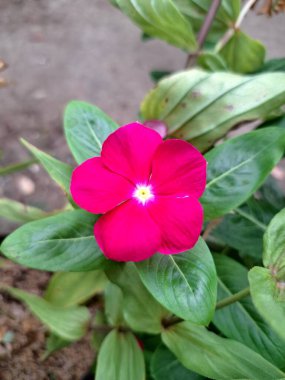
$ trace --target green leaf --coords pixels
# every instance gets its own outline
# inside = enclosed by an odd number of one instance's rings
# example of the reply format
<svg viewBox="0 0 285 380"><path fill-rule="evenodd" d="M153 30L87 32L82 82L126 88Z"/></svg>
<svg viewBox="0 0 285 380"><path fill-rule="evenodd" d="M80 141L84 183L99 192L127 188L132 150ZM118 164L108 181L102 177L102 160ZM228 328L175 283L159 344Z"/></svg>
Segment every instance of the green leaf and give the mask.
<svg viewBox="0 0 285 380"><path fill-rule="evenodd" d="M38 208L26 205L8 198L0 198L0 217L5 219L19 223L24 223L40 219L47 217L50 214Z"/></svg>
<svg viewBox="0 0 285 380"><path fill-rule="evenodd" d="M285 379L285 374L261 356L247 347L238 342L220 337L212 332L207 331L204 327L195 325L188 322L184 322L172 326L162 333L162 339L164 343L175 355L182 364L187 368L211 379L224 380L235 379L262 380Z"/></svg>
<svg viewBox="0 0 285 380"><path fill-rule="evenodd" d="M257 312L249 296L226 307L216 310L213 322L216 327L221 331L224 336L239 341L260 354L266 359L281 369L285 369L284 356L285 358L285 344ZM228 257L220 255L214 255L215 262L219 278L218 283L218 301L230 296L248 287L247 269L237 262Z"/></svg>
<svg viewBox="0 0 285 380"><path fill-rule="evenodd" d="M285 279L278 281L274 276L270 269L258 267L255 267L249 271L249 276L250 290L254 304L261 315L278 334L281 337L285 340L285 296L284 292L285 286Z"/></svg>
<svg viewBox="0 0 285 380"><path fill-rule="evenodd" d="M273 272L275 272L278 277L283 277L285 282L285 257L284 253L285 241L285 207L273 218L268 227L264 236L264 240L263 261L264 266L271 268Z"/></svg>
<svg viewBox="0 0 285 380"><path fill-rule="evenodd" d="M88 103L77 101L71 101L66 107L64 115L64 127L66 139L70 149L76 161L80 163L94 156L100 156L102 144L105 140L118 126L113 120L97 107Z"/></svg>
<svg viewBox="0 0 285 380"><path fill-rule="evenodd" d="M174 314L186 320L189 320L197 324L207 325L211 320L215 309L217 288L217 277L212 256L205 242L200 238L198 242L193 249L176 255L165 255L157 254L148 259L136 264L141 278L144 284L152 295L164 306Z"/></svg>
<svg viewBox="0 0 285 380"><path fill-rule="evenodd" d="M229 140L213 149L204 156L208 162L206 189L201 199L204 210L206 220L217 218L227 213L241 204L249 198L259 187L266 178L270 172L282 157L285 146L285 133L283 129L276 127L270 127L247 133Z"/></svg>
<svg viewBox="0 0 285 380"><path fill-rule="evenodd" d="M102 292L105 286L107 280L104 272L97 270L96 271L67 273L61 272L54 274L49 283L44 298L49 302L55 305L63 307L78 305L83 303L98 293Z"/></svg>
<svg viewBox="0 0 285 380"><path fill-rule="evenodd" d="M120 288L116 285L110 282L106 286L104 295L105 305L105 312L108 322L113 326L120 326L124 324L123 317L123 307L122 309L123 301L123 294Z"/></svg>
<svg viewBox="0 0 285 380"><path fill-rule="evenodd" d="M151 361L151 373L154 380L201 380L205 378L197 374L184 367L173 354L173 353L166 348L162 343L156 350L152 356Z"/></svg>
<svg viewBox="0 0 285 380"><path fill-rule="evenodd" d="M213 21L208 34L206 41L215 43L223 35L230 25L233 25L237 18L239 14L240 10L240 0L222 0L219 7L216 15ZM196 34L199 32L207 14L211 5L211 0L175 0L175 4L184 15L189 20Z"/></svg>
<svg viewBox="0 0 285 380"><path fill-rule="evenodd" d="M70 180L73 168L71 166L56 159L44 152L35 147L23 139L20 140L23 144L38 160L54 181L59 184L59 185L68 195L70 192Z"/></svg>
<svg viewBox="0 0 285 380"><path fill-rule="evenodd" d="M136 331L146 332L152 334L160 333L162 328L161 323L162 319L169 314L153 297L144 286L142 282L135 266L133 263L119 264L114 262L108 269L106 273L109 279L121 289L123 293L123 299L122 306L124 319L131 328Z"/></svg>
<svg viewBox="0 0 285 380"><path fill-rule="evenodd" d="M61 349L70 345L72 343L71 342L56 335L52 333L53 334L50 334L46 340L46 348L44 353L42 357L42 360L46 360L51 354Z"/></svg>
<svg viewBox="0 0 285 380"><path fill-rule="evenodd" d="M214 73L208 73L201 70L194 69L177 73L162 80L157 85L146 97L141 106L141 115L144 120L162 120L168 127L168 134L173 137L188 140L198 148L203 151L210 147L238 123L258 119L265 119L271 112L284 105L285 101L285 73L268 73L251 76L245 76L229 73L218 72Z"/></svg>
<svg viewBox="0 0 285 380"><path fill-rule="evenodd" d="M8 258L22 265L37 269L52 271L88 271L101 268L106 261L95 240L93 232L93 227L97 217L82 210L75 210L58 214L41 220L28 223L19 228L5 239L0 247L3 254Z"/></svg>
<svg viewBox="0 0 285 380"><path fill-rule="evenodd" d="M285 70L285 58L276 58L266 61L265 64L257 71L260 72L284 72Z"/></svg>
<svg viewBox="0 0 285 380"><path fill-rule="evenodd" d="M206 70L211 72L222 71L228 71L228 68L226 63L221 56L215 53L209 51L205 51L205 52L200 53L197 59L197 65Z"/></svg>
<svg viewBox="0 0 285 380"><path fill-rule="evenodd" d="M224 58L224 59L230 69L235 72L240 73L251 73L256 71L263 65L265 57L266 51L265 47L260 41L253 39L239 29L235 30L234 34L218 53Z"/></svg>
<svg viewBox="0 0 285 380"><path fill-rule="evenodd" d="M141 350L135 337L131 332L122 332L114 330L108 334L103 343L99 352L96 371L96 380L145 380L145 367L142 350Z"/></svg>
<svg viewBox="0 0 285 380"><path fill-rule="evenodd" d="M152 80L152 81L156 83L157 82L163 78L171 74L171 71L155 70L150 72L150 76Z"/></svg>
<svg viewBox="0 0 285 380"><path fill-rule="evenodd" d="M125 14L147 34L151 36L159 38L171 44L186 50L189 51L194 51L197 47L196 40L191 25L176 6L172 0L155 1L135 0L116 0L116 3L123 13Z"/></svg>
<svg viewBox="0 0 285 380"><path fill-rule="evenodd" d="M30 310L43 323L54 333L65 340L72 341L77 340L84 336L87 331L87 325L90 317L88 309L85 307L77 307L61 308L51 304L42 298L15 288L5 286L4 290L9 292L14 297L22 301Z"/></svg>

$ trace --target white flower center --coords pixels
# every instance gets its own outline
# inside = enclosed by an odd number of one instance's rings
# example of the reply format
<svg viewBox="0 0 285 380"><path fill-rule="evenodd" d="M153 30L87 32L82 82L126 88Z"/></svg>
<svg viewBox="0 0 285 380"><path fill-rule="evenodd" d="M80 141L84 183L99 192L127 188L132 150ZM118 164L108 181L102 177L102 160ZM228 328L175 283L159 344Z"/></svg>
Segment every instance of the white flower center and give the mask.
<svg viewBox="0 0 285 380"><path fill-rule="evenodd" d="M152 193L152 189L151 185L137 185L133 195L138 201L144 205L150 200L153 198L154 198L154 194Z"/></svg>

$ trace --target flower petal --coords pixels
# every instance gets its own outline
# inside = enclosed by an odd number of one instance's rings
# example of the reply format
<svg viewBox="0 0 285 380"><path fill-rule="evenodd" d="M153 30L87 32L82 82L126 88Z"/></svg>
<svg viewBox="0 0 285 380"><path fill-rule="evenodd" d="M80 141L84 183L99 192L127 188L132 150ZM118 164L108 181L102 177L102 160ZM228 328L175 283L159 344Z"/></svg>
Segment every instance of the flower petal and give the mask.
<svg viewBox="0 0 285 380"><path fill-rule="evenodd" d="M84 162L73 171L70 190L74 201L82 208L93 213L104 213L131 197L134 190L133 184L121 176L108 170L103 164L101 157L95 157Z"/></svg>
<svg viewBox="0 0 285 380"><path fill-rule="evenodd" d="M190 195L199 198L205 190L206 182L206 168L207 162L201 153L189 143L185 141L175 139L171 139L163 142L158 148L153 158L152 173L151 182L156 191L159 195Z"/></svg>
<svg viewBox="0 0 285 380"><path fill-rule="evenodd" d="M178 198L169 196L169 197L162 196L160 197L156 197L156 201L149 204L148 209L151 216L158 226L161 232L162 242L158 252L165 254L172 254L182 252L192 248L196 243L202 230L203 220L203 210L198 200L192 197Z"/></svg>
<svg viewBox="0 0 285 380"><path fill-rule="evenodd" d="M129 200L99 218L94 227L94 232L97 242L104 254L110 259L117 261L140 261L148 258L156 252L161 243L160 231L148 213L145 207L141 206L134 200Z"/></svg>
<svg viewBox="0 0 285 380"><path fill-rule="evenodd" d="M138 123L132 123L118 129L109 136L103 144L101 156L105 165L111 170L122 175L136 183L144 183L148 181L151 171L151 164L154 153L163 140L157 132Z"/></svg>

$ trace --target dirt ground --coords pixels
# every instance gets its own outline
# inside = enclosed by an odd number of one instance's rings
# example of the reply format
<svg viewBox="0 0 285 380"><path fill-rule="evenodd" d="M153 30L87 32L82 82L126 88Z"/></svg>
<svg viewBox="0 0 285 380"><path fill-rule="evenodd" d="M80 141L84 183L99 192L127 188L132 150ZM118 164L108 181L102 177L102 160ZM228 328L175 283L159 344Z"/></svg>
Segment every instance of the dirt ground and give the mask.
<svg viewBox="0 0 285 380"><path fill-rule="evenodd" d="M139 30L106 0L0 0L0 58L8 62L9 68L1 74L9 83L8 87L0 90L0 167L29 158L28 154L18 141L23 137L38 147L63 160L74 163L63 138L61 115L65 104L72 99L80 99L96 104L121 124L136 120L139 105L145 94L153 86L148 74L152 69L177 70L184 67L186 57L184 53L159 41L141 42ZM44 349L45 330L20 303L1 293L0 298L0 380L80 380L92 364L93 354L87 339L57 353L43 363L40 359ZM0 196L6 196L48 210L63 206L64 198L60 191L37 164L23 172L0 178ZM252 15L245 22L244 27L253 37L261 39L268 47L268 58L285 56L284 36L285 32L285 16L278 16L270 20ZM44 290L50 274L25 269L12 264L0 268L0 277L2 282L39 294ZM12 230L15 226L0 219L0 237ZM9 331L12 341L7 343L3 339Z"/></svg>

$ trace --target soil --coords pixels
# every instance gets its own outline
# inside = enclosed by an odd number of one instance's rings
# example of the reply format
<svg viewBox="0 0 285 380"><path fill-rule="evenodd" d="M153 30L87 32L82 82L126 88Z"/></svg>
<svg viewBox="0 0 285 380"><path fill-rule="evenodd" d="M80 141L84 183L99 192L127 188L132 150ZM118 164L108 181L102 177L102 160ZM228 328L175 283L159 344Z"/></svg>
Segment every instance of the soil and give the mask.
<svg viewBox="0 0 285 380"><path fill-rule="evenodd" d="M97 105L121 124L137 119L137 109L146 92L153 86L148 73L152 70L176 71L184 67L186 57L184 53L162 42L153 40L143 44L140 39L140 31L106 0L0 0L0 58L8 63L8 69L0 73L9 83L8 87L0 89L0 167L27 159L29 155L18 141L21 136L33 144L60 159L74 164L63 137L61 115L65 104L72 99L84 100ZM0 380L81 380L90 367L94 357L88 338L54 354L45 361L40 361L45 345L46 330L29 312L23 305L2 292L0 298ZM4 196L48 210L64 206L65 198L61 192L37 164L28 169L19 173L0 178L0 197ZM270 20L252 15L246 21L244 26L253 37L261 39L268 46L268 57L285 56L283 40L285 25L283 15ZM20 267L6 261L4 265L0 265L0 281L40 295L46 287L50 274ZM0 235L4 236L15 228L15 224L0 219Z"/></svg>

